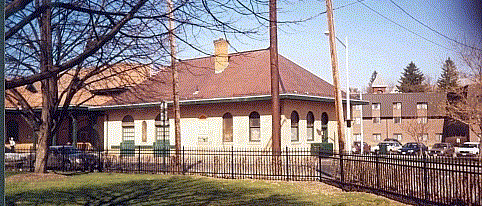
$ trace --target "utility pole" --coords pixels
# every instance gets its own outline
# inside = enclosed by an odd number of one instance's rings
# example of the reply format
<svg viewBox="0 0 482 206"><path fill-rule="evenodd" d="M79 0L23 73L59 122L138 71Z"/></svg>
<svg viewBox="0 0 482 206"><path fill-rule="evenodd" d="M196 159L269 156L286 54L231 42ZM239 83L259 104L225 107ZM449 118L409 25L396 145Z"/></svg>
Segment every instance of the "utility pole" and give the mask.
<svg viewBox="0 0 482 206"><path fill-rule="evenodd" d="M363 117L363 105L360 105L361 108L360 113L361 122L360 123L360 129L361 139L360 141L361 145L361 149L360 154L363 154L364 152L364 138ZM360 100L363 101L362 92L360 87Z"/></svg>
<svg viewBox="0 0 482 206"><path fill-rule="evenodd" d="M278 60L277 37L277 13L276 0L270 0L269 5L269 10L270 22L269 26L270 30L270 58L271 80L272 109L272 147L273 155L279 155L281 150L281 133L280 129L281 125L280 104L279 89L279 75Z"/></svg>
<svg viewBox="0 0 482 206"><path fill-rule="evenodd" d="M334 87L335 109L336 117L338 125L337 130L338 134L338 138L339 152L340 154L344 152L344 136L345 138L344 129L344 125L343 110L341 92L340 88L339 77L337 57L336 48L335 35L333 15L332 0L326 0L327 15L328 23L329 38L332 67L332 71Z"/></svg>
<svg viewBox="0 0 482 206"><path fill-rule="evenodd" d="M345 39L345 58L346 86L346 107L347 107L346 111L347 119L346 117L347 122L346 133L346 138L348 145L348 152L352 152L352 142L353 144L352 135L352 128L353 122L351 118L351 107L350 100L349 71L349 57L348 36L346 36Z"/></svg>
<svg viewBox="0 0 482 206"><path fill-rule="evenodd" d="M180 117L179 94L179 86L178 73L176 67L176 44L174 36L174 25L173 18L174 20L173 8L173 4L172 0L167 0L168 6L169 12L168 10L169 28L169 38L171 54L171 63L173 94L173 111L174 115L175 137L175 145L176 161L176 165L179 166L180 148L181 143L180 122Z"/></svg>

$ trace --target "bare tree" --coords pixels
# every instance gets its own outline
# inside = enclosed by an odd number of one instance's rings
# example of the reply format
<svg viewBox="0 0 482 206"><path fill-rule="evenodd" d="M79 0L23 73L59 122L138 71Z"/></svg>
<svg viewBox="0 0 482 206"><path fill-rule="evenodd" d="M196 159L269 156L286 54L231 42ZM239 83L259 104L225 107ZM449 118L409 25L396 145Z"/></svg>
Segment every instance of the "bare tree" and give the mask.
<svg viewBox="0 0 482 206"><path fill-rule="evenodd" d="M481 144L478 150L482 152L482 51L476 47L470 48L466 47L460 52L462 59L470 71L467 75L467 79L462 87L448 94L448 98L444 105L448 116L453 119L457 120L469 126L470 130L477 135ZM479 151L479 159L482 161L482 157Z"/></svg>
<svg viewBox="0 0 482 206"><path fill-rule="evenodd" d="M419 117L406 119L401 126L401 129L404 131L413 138L415 142L421 143L425 143L426 144L428 140L428 131L432 129L433 125L428 121L428 117L426 116L423 116Z"/></svg>
<svg viewBox="0 0 482 206"><path fill-rule="evenodd" d="M116 87L120 88L135 83L138 79L131 78L132 72L144 72L146 68L161 68L169 62L170 53L167 38L168 25L167 21L169 12L166 3L162 0L103 0L99 1L85 0L56 1L44 0L11 0L6 2L5 14L6 84L8 101L22 108L22 114L37 133L37 159L34 172L45 172L48 146L53 136L58 130L61 123L68 114L67 108L74 103L79 105L92 98L107 85L117 81ZM266 12L260 12L266 2L254 0L248 2L230 1L193 1L184 0L176 2L172 10L175 14L176 28L176 38L186 46L203 52L196 40L198 33L207 32L222 34L226 36L240 34L249 36L256 34L257 30L264 27ZM42 112L40 118L34 111L21 90L39 83L42 95ZM80 91L87 91L92 96L82 101L72 101ZM247 25L240 21L241 17L257 19L260 24ZM121 65L127 63L128 69Z"/></svg>

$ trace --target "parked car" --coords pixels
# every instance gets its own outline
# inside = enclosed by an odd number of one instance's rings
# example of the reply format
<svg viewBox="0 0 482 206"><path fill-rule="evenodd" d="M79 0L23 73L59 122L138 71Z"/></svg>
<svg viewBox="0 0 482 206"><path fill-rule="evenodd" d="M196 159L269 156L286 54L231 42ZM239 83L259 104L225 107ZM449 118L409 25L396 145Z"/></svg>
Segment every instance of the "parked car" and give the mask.
<svg viewBox="0 0 482 206"><path fill-rule="evenodd" d="M480 154L479 147L480 143L478 142L466 142L456 149L456 153L458 157L467 156L476 156Z"/></svg>
<svg viewBox="0 0 482 206"><path fill-rule="evenodd" d="M452 145L451 143L435 143L429 151L428 149L428 154L432 156L446 156L450 157L455 155L455 149Z"/></svg>
<svg viewBox="0 0 482 206"><path fill-rule="evenodd" d="M415 142L408 142L410 143L406 143L400 150L400 153L403 154L407 154L411 155L418 154L422 154L426 152L427 152L428 148L423 143Z"/></svg>
<svg viewBox="0 0 482 206"><path fill-rule="evenodd" d="M371 148L372 153L378 154L379 152L380 154L380 148L382 147L386 147L386 152L390 154L398 153L398 152L402 147L402 145L397 141L382 141L376 146Z"/></svg>
<svg viewBox="0 0 482 206"><path fill-rule="evenodd" d="M398 139L392 138L387 138L382 141L387 142L396 142L400 144L401 146L402 144Z"/></svg>
<svg viewBox="0 0 482 206"><path fill-rule="evenodd" d="M68 171L75 170L88 170L92 171L96 169L101 170L101 166L99 157L95 154L86 152L69 145L64 146L49 146L49 154L47 163L47 167L51 169L60 169Z"/></svg>
<svg viewBox="0 0 482 206"><path fill-rule="evenodd" d="M355 154L360 154L361 148L361 142L359 141L355 141L353 145L352 152ZM371 146L365 142L363 142L363 146L364 144L363 150L365 154L369 154L371 150Z"/></svg>

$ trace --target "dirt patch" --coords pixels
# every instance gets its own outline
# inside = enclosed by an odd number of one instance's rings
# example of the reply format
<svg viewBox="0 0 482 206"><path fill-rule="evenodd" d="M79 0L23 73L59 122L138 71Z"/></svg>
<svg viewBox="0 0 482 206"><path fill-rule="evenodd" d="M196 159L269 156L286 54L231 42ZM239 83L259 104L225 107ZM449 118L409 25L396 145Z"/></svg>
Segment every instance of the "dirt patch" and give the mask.
<svg viewBox="0 0 482 206"><path fill-rule="evenodd" d="M343 192L344 191L339 188L320 182L293 182L298 188L303 189L306 191L310 191L314 194L334 194Z"/></svg>
<svg viewBox="0 0 482 206"><path fill-rule="evenodd" d="M64 175L52 173L28 173L26 174L20 174L11 176L7 178L6 179L7 182L20 181L25 181L38 182L52 180L57 180L67 178L69 177Z"/></svg>

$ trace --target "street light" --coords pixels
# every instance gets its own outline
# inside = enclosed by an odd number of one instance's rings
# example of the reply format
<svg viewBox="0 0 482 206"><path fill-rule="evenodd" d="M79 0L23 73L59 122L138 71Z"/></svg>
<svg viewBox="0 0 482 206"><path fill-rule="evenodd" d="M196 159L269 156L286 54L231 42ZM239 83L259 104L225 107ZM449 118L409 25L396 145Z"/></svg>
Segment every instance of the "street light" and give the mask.
<svg viewBox="0 0 482 206"><path fill-rule="evenodd" d="M351 145L352 147L351 134L351 116L350 91L349 87L348 60L348 37L345 37L345 43L342 42L339 38L335 36L335 37L340 44L345 47L345 52L346 52L345 56L346 64L345 62L346 72L346 89L347 109L347 129L346 127L347 133L347 140L348 152L352 151ZM325 31L324 33L327 37L329 35L329 31ZM361 148L363 149L363 144Z"/></svg>

